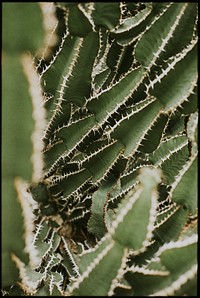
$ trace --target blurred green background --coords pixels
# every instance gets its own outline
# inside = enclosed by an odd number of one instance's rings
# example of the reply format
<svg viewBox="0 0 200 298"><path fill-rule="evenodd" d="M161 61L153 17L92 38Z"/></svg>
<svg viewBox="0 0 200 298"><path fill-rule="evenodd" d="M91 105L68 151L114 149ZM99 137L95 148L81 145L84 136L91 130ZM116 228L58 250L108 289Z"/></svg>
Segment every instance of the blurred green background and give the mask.
<svg viewBox="0 0 200 298"><path fill-rule="evenodd" d="M32 117L32 104L28 89L28 83L23 71L21 60L23 54L28 53L35 54L42 45L44 36L42 20L42 14L38 3L13 3L2 3L2 189L2 270L2 287L11 285L18 280L18 271L15 266L10 257L10 253L14 253L26 263L28 258L24 251L23 222L20 205L19 205L16 192L14 186L14 181L15 177L19 176L28 181L31 181L32 171L31 157L32 151L31 135L34 125Z"/></svg>

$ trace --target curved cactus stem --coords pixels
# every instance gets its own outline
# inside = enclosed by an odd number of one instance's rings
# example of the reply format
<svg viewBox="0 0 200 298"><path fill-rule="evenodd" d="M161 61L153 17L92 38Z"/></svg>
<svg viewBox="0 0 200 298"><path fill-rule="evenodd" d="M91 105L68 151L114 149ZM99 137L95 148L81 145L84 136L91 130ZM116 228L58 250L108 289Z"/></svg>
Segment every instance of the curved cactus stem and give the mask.
<svg viewBox="0 0 200 298"><path fill-rule="evenodd" d="M159 170L149 167L145 167L140 170L140 174L138 177L140 184L137 185L135 190L131 191L127 194L126 198L121 204L120 212L116 216L116 218L109 229L109 231L114 239L120 243L125 246L131 247L136 255L140 250L144 250L148 244L152 236L153 229L155 218L157 203L157 198L158 200L156 189L157 185L161 182L161 173ZM137 229L132 230L131 234L127 233L126 235L124 232L127 226L131 231L132 227L136 227L137 225ZM139 214L143 213L143 220L141 223Z"/></svg>
<svg viewBox="0 0 200 298"><path fill-rule="evenodd" d="M197 244L197 239L196 234L183 240L179 242L171 242L165 245L158 251L157 255L160 259L162 263L170 272L171 278L168 284L161 290L157 292L152 293L152 296L169 295L173 295L178 292L181 293L181 288L189 281L195 278L197 271L197 266L196 262L197 258L196 254L197 250L195 248ZM196 291L195 287L192 284L192 292ZM183 292L190 292L190 289L187 290L183 289ZM179 256L177 259L177 254Z"/></svg>
<svg viewBox="0 0 200 298"><path fill-rule="evenodd" d="M104 220L104 211L107 198L109 189L110 189L110 185L106 186L101 186L98 191L93 194L92 201L91 212L91 216L88 222L88 231L92 233L99 239L101 239L107 231L106 226Z"/></svg>
<svg viewBox="0 0 200 298"><path fill-rule="evenodd" d="M158 16L156 21L150 27L142 36L137 45L135 51L136 59L143 65L149 68L156 63L156 61L160 54L165 48L176 29L179 24L181 18L184 14L187 4L180 3L176 5L170 4L164 12ZM160 33L158 38L158 32Z"/></svg>
<svg viewBox="0 0 200 298"><path fill-rule="evenodd" d="M172 187L169 194L173 201L182 205L186 207L190 212L195 213L197 208L197 154L193 155L189 160L183 167L180 171L176 178L176 179L172 185ZM190 187L187 186L189 185Z"/></svg>
<svg viewBox="0 0 200 298"><path fill-rule="evenodd" d="M181 54L175 61L177 60L177 64L173 65L173 69L169 64L169 74L168 70L164 70L162 77L158 77L156 80L155 87L153 84L153 90L149 91L151 95L156 97L165 107L164 111L167 112L173 110L182 104L189 97L193 90L197 82L197 65L196 44L197 40L194 40L183 52L183 57ZM179 77L182 79L178 82L175 78ZM167 77L164 73L168 73ZM176 84L173 83L176 82Z"/></svg>
<svg viewBox="0 0 200 298"><path fill-rule="evenodd" d="M84 37L90 32L92 31L92 27L90 22L87 17L83 14L83 11L79 8L81 8L80 5L75 6L75 5L69 7L69 14L67 20L68 23L67 24L71 35L75 36ZM78 23L78 27L77 25Z"/></svg>
<svg viewBox="0 0 200 298"><path fill-rule="evenodd" d="M165 177L165 182L169 187L177 178L177 176L179 172L182 167L187 161L187 160L189 157L188 144L175 152L173 152L169 157L168 155L168 159L162 161L161 165L160 165L163 171L163 173Z"/></svg>
<svg viewBox="0 0 200 298"><path fill-rule="evenodd" d="M118 139L124 145L125 149L124 155L126 156L131 155L135 153L144 137L159 116L159 114L161 107L158 102L154 100L145 107L139 112L135 112L131 115L128 114L123 120L122 118L120 125L116 124L116 129L114 126L114 130L111 134L111 137L115 138L113 139ZM133 130L129 130L128 127L133 127Z"/></svg>
<svg viewBox="0 0 200 298"><path fill-rule="evenodd" d="M142 10L140 12L139 10L137 14L132 17L122 20L121 24L115 29L111 30L111 32L114 32L116 34L120 34L120 33L128 31L137 26L146 19L146 18L150 13L152 9L152 5L150 4L145 4L147 6Z"/></svg>
<svg viewBox="0 0 200 298"><path fill-rule="evenodd" d="M177 152L183 148L188 144L188 140L186 136L184 135L175 135L175 136L168 138L167 138L160 143L157 149L153 152L149 154L149 158L151 162L152 162L156 165L160 166L165 160L169 159L172 154L176 152Z"/></svg>
<svg viewBox="0 0 200 298"><path fill-rule="evenodd" d="M104 90L97 96L93 98L88 99L86 106L87 106L88 110L94 113L96 121L102 123L100 122L105 122L105 119L107 119L109 115L115 111L126 102L126 101L138 87L140 83L143 79L144 72L143 68L140 67L132 70L118 82L115 85Z"/></svg>
<svg viewBox="0 0 200 298"><path fill-rule="evenodd" d="M92 15L92 17L97 28L98 27L104 27L110 30L116 26L119 22L120 18L120 10L119 3L95 3Z"/></svg>
<svg viewBox="0 0 200 298"><path fill-rule="evenodd" d="M111 286L113 278L115 277L122 262L123 257L124 253L124 247L117 243L111 241L98 255L89 265L86 270L78 280L72 285L70 289L70 293L74 295L85 295L89 296L96 295L106 295L108 292Z"/></svg>

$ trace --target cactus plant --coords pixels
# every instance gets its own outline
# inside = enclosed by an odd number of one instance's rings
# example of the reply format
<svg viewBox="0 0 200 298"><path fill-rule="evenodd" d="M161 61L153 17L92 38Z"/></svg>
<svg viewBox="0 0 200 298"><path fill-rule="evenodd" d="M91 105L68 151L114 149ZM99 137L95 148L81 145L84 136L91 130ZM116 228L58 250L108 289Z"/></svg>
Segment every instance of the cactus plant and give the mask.
<svg viewBox="0 0 200 298"><path fill-rule="evenodd" d="M30 58L25 55L22 60L33 104L33 117L35 124L33 135L33 170L32 179L15 178L14 183L23 214L25 251L29 258L23 259L15 251L10 256L18 269L19 279L3 287L3 295L62 296L145 296L196 295L197 285L197 154L197 125L198 119L197 98L197 4L193 3L141 2L80 3L54 2L53 6L57 17L55 33L57 38L48 55L35 54L32 66Z"/></svg>

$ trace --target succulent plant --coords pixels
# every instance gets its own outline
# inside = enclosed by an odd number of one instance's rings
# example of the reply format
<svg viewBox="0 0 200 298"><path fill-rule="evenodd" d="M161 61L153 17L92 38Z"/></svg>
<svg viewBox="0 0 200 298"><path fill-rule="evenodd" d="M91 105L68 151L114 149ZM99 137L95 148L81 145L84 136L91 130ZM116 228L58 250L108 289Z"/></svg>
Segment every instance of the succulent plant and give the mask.
<svg viewBox="0 0 200 298"><path fill-rule="evenodd" d="M18 280L5 279L3 286L3 295L62 296L161 296L196 295L197 283L197 127L198 120L197 97L197 3L139 2L79 3L51 2L52 29L35 40L45 40L44 36L50 36L45 53L36 52L39 46L28 46L35 56L31 58L23 47L16 51L26 80L25 86L29 90L32 101L34 126L32 136L33 147L32 162L32 178L15 178L14 183L22 210L24 225L24 238L18 240L25 248L25 257L12 250L11 259L18 269L19 276ZM36 21L41 33L47 19L46 5L37 3L32 11L42 9L42 17ZM7 8L14 4L4 4Z"/></svg>

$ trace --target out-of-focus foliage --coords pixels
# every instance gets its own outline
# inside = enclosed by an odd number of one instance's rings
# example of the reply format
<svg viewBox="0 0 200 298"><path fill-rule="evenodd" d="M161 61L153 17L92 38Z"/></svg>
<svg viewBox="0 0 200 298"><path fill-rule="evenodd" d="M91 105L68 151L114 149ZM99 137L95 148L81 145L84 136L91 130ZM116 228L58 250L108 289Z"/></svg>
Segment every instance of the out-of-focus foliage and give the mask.
<svg viewBox="0 0 200 298"><path fill-rule="evenodd" d="M18 279L18 272L14 264L11 260L10 254L15 253L20 256L23 260L28 260L24 252L24 235L23 221L21 213L21 209L17 200L17 195L14 186L14 178L20 176L26 179L30 180L32 175L32 167L31 160L32 148L31 135L33 130L32 105L28 89L28 83L23 71L23 67L21 61L22 55L28 51L35 53L42 45L44 34L44 30L42 24L42 15L40 7L37 3L3 3L2 6L2 227L2 257L3 285L11 285L13 281Z"/></svg>

